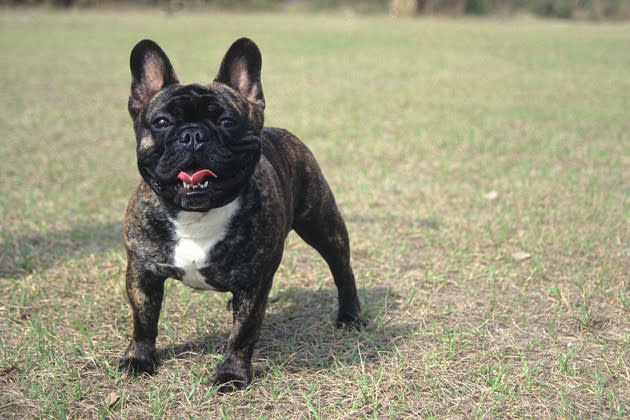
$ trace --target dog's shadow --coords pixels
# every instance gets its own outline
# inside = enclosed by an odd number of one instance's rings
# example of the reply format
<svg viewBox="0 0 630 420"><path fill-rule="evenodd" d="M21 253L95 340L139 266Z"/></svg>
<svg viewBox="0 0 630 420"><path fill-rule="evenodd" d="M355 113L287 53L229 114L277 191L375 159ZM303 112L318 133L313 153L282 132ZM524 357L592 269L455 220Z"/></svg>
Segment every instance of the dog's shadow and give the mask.
<svg viewBox="0 0 630 420"><path fill-rule="evenodd" d="M259 339L255 347L253 360L257 376L261 375L272 366L282 366L287 372L323 369L328 369L338 363L349 365L359 363L368 363L392 351L396 342L417 328L416 324L390 322L381 314L394 312L401 298L386 288L361 289L359 293L369 325L360 331L346 328L334 328L337 305L337 292L333 289L314 290L298 287L291 287L272 294ZM0 237L0 278L23 277L34 271L42 270L68 259L122 247L122 221L77 227L72 229L42 233L25 233ZM211 354L217 355L219 361L224 353L231 327L230 322L204 336L158 349L160 364L174 359L192 359Z"/></svg>
<svg viewBox="0 0 630 420"><path fill-rule="evenodd" d="M394 325L383 319L381 314L395 309L400 299L387 288L374 288L360 291L365 312L368 319L368 325L359 331L347 327L335 328L335 320L337 296L335 290L314 290L291 288L277 294L270 302L258 342L256 343L253 360L255 368L255 376L261 376L273 366L280 366L287 372L317 371L333 367L337 364L349 365L374 362L381 359L383 355L393 352L396 343L406 337L417 328L416 324L403 323ZM185 342L175 344L158 349L160 364L175 359L187 359L199 357L205 354L215 354L222 356L225 350L231 325L226 325L223 330Z"/></svg>
<svg viewBox="0 0 630 420"><path fill-rule="evenodd" d="M123 220L109 223L99 223L92 225L81 225L70 229L40 233L36 232L28 232L17 234L6 233L0 236L0 277L23 277L35 271L42 270L69 259L76 257L83 257L90 254L96 254L109 249L121 249L123 242Z"/></svg>

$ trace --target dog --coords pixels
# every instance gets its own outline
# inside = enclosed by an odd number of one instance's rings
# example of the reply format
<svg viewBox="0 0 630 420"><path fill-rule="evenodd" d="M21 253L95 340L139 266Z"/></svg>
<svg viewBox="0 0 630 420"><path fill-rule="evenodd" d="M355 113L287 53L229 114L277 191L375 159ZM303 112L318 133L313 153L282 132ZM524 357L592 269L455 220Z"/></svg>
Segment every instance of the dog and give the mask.
<svg viewBox="0 0 630 420"><path fill-rule="evenodd" d="M135 374L154 374L157 364L156 338L165 280L172 277L191 287L232 293L233 322L224 357L217 367L213 380L222 392L245 388L252 381L251 360L254 346L259 336L274 275L281 261L285 239L291 229L320 253L330 268L338 293L337 325L359 328L367 324L361 309L351 265L348 232L331 191L312 153L296 136L283 129L263 127L265 100L260 78L262 59L258 46L250 39L242 38L235 41L225 54L216 77L211 84L180 84L168 57L154 41L142 39L132 50L130 60L132 79L128 108L135 130L137 159L141 180L132 194L125 214L124 237L127 256L126 291L133 311L133 329L130 342L118 366L120 370Z"/></svg>

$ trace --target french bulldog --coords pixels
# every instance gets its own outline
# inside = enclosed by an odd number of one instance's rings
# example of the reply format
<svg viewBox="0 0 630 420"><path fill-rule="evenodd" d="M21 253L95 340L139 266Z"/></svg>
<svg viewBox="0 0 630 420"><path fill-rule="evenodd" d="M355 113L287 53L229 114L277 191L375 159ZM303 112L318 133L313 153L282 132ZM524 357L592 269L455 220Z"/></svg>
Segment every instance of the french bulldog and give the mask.
<svg viewBox="0 0 630 420"><path fill-rule="evenodd" d="M337 325L359 328L367 323L362 315L351 265L348 232L331 191L312 153L296 136L285 129L263 127L265 103L261 81L261 56L258 46L250 39L242 38L235 41L225 54L216 77L211 84L180 84L166 53L152 40L141 40L132 50L130 60L132 79L128 108L136 136L137 163L141 178L129 201L124 224L124 238L127 255L126 290L133 311L133 328L130 343L119 363L119 369L134 374L153 374L158 363L156 340L165 280L172 277L191 287L232 293L233 322L224 357L217 367L213 381L224 391L244 388L252 381L251 360L254 346L259 336L274 275L281 261L285 239L291 229L319 252L330 268L338 293Z"/></svg>

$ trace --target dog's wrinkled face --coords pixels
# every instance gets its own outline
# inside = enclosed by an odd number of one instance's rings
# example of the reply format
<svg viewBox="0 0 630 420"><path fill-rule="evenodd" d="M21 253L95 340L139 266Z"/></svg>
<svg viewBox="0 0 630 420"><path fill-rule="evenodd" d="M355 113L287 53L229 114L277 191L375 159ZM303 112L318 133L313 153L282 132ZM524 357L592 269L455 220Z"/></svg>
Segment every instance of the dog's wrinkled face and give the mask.
<svg viewBox="0 0 630 420"><path fill-rule="evenodd" d="M184 210L204 211L227 204L236 197L251 175L261 155L260 127L252 105L227 86L216 83L208 87L199 85L176 85L162 90L148 105L141 115L136 128L138 142L138 164L142 176L162 198L164 202Z"/></svg>
<svg viewBox="0 0 630 420"><path fill-rule="evenodd" d="M263 124L264 99L260 82L260 54L255 44L245 38L235 42L227 52L215 81L207 86L195 84L180 85L169 61L159 46L151 41L141 41L131 53L132 86L129 107L136 133L138 166L142 176L167 206L177 210L205 211L222 206L235 199L250 178L261 155L261 143L260 134Z"/></svg>

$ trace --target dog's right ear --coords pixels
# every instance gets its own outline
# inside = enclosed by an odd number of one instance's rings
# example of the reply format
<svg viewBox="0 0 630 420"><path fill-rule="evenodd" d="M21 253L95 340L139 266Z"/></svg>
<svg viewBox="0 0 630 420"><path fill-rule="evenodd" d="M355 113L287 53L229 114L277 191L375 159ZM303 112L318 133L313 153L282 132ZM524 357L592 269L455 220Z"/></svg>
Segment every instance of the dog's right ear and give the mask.
<svg viewBox="0 0 630 420"><path fill-rule="evenodd" d="M142 40L136 44L131 53L130 58L130 66L132 75L131 92L128 104L128 109L132 119L135 119L139 112L150 100L155 95L162 89L169 85L178 83L178 79L168 58L162 49L153 40Z"/></svg>
<svg viewBox="0 0 630 420"><path fill-rule="evenodd" d="M259 48L251 39L245 38L240 38L233 43L226 53L221 63L219 71L214 81L228 85L239 93L250 102L259 106L263 109L265 108L265 101L261 81L261 73L262 57Z"/></svg>

